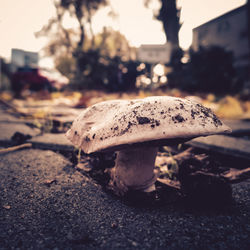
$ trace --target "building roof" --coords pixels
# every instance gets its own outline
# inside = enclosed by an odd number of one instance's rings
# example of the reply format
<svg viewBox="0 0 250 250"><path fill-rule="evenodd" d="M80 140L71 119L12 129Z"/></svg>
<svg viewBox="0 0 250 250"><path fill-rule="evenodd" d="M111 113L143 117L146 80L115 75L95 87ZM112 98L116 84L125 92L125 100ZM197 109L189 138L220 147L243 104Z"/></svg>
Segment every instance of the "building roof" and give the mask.
<svg viewBox="0 0 250 250"><path fill-rule="evenodd" d="M247 9L247 5L245 5L247 4L243 5L237 8L225 13L225 14L219 16L213 19L198 26L192 29L194 30L198 29L202 26L210 24L216 22L221 19L225 19L223 18L228 17L236 14L237 13L241 12L242 10Z"/></svg>

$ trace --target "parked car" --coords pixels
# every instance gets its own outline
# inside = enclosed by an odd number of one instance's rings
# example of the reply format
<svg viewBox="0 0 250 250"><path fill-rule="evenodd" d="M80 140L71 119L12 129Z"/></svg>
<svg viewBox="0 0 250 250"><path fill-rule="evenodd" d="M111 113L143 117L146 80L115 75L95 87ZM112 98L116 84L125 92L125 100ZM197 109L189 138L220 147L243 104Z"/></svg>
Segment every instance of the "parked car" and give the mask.
<svg viewBox="0 0 250 250"><path fill-rule="evenodd" d="M69 82L69 80L58 72L54 71L50 70L51 71L38 68L24 67L20 67L12 76L11 78L12 88L16 95L18 96L23 90L28 89L32 91L49 90L47 91L57 90L61 88ZM56 73L52 74L52 72L57 72L57 76Z"/></svg>
<svg viewBox="0 0 250 250"><path fill-rule="evenodd" d="M65 76L63 75L58 71L54 69L40 69L39 71L41 75L42 75L48 79L51 84L52 88L56 90L60 90L61 89L66 85L69 83L69 79Z"/></svg>

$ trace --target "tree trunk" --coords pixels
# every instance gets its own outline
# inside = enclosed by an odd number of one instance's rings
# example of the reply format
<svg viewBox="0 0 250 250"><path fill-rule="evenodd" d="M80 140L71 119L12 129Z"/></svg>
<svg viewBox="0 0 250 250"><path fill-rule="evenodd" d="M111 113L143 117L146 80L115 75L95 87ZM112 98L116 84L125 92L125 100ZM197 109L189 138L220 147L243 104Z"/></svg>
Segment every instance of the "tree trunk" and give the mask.
<svg viewBox="0 0 250 250"><path fill-rule="evenodd" d="M172 45L174 50L179 49L179 40L178 35L180 27L179 20L179 10L177 10L176 5L176 0L161 0L162 4L158 17L159 20L162 21L165 34L168 42Z"/></svg>
<svg viewBox="0 0 250 250"><path fill-rule="evenodd" d="M78 44L78 49L81 50L82 50L84 42L85 36L84 27L82 23L80 22L82 21L79 21L80 27L80 36Z"/></svg>
<svg viewBox="0 0 250 250"><path fill-rule="evenodd" d="M247 31L248 41L249 51L250 49L250 1L248 0L247 3Z"/></svg>
<svg viewBox="0 0 250 250"><path fill-rule="evenodd" d="M85 38L85 33L84 26L81 21L81 17L77 16L77 21L78 19L79 25L80 35L78 43L77 42L77 47L73 55L75 55L74 56L76 60L76 65L75 82L76 86L80 84L81 86L82 77L82 73L80 64L80 60L83 49L84 42Z"/></svg>

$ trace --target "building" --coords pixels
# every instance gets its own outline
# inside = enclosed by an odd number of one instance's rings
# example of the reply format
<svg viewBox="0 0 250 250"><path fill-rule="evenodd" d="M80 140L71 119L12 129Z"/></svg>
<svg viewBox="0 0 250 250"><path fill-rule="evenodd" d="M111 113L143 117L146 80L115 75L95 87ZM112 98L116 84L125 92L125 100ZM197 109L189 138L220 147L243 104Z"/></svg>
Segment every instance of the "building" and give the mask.
<svg viewBox="0 0 250 250"><path fill-rule="evenodd" d="M11 54L11 64L15 69L19 67L38 67L39 57L38 53L36 52L25 51L20 49L12 49Z"/></svg>
<svg viewBox="0 0 250 250"><path fill-rule="evenodd" d="M192 47L196 52L200 46L205 47L213 46L214 45L223 47L227 50L233 52L235 62L235 66L239 68L247 68L249 65L249 59L250 53L249 49L248 32L248 26L247 5L244 5L212 20L197 27L193 29L193 38Z"/></svg>

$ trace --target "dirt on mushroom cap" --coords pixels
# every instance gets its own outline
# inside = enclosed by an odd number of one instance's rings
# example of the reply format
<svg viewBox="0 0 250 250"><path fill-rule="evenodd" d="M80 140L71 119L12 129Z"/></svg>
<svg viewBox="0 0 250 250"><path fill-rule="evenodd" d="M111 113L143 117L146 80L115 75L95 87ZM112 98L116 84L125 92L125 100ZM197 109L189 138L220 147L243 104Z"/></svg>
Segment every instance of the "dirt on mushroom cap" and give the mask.
<svg viewBox="0 0 250 250"><path fill-rule="evenodd" d="M82 148L85 153L90 153L100 151L104 151L120 149L127 145L149 142L156 143L163 143L169 140L186 141L195 137L221 133L226 133L231 132L230 128L221 122L211 110L199 104L189 100L180 98L165 96L155 96L142 99L130 100L115 100L98 103L84 110L74 121L71 128L66 134L69 140L75 145Z"/></svg>

